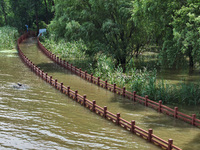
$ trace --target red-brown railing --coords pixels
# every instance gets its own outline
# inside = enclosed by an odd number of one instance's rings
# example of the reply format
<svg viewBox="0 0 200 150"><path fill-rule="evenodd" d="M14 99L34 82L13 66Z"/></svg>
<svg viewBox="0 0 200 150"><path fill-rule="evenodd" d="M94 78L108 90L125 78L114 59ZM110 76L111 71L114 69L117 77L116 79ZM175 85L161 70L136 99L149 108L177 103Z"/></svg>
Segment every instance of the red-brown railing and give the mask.
<svg viewBox="0 0 200 150"><path fill-rule="evenodd" d="M78 91L74 91L69 88L71 87L66 87L61 83L58 82L57 79L54 79L46 73L45 73L39 68L35 65L24 55L19 46L20 43L30 35L35 35L34 32L29 32L29 35L28 33L23 35L19 38L17 42L18 52L20 57L27 66L40 77L48 83L53 86L60 91L70 97L83 106L89 109L90 111L95 113L103 117L108 120L112 121L115 124L135 134L164 149L169 150L182 150L174 145L173 146L173 141L174 140L170 139L166 141L160 138L153 134L153 130L151 128L147 131L144 130L135 125L135 121L133 120L130 122L126 121L125 119L121 118L119 113L116 114L110 113L105 105L104 108L101 107L96 104L96 101L91 101L86 98L86 95L83 96L78 94ZM79 75L84 77L89 80L100 84L100 80L94 77L94 78L90 75L85 72L82 72L79 68L79 72L78 72L77 68L73 67L69 68L71 69L75 72L79 73ZM58 60L58 58L54 56L56 55L51 54L51 57L59 61L59 64L61 64L60 61L64 67L66 67L64 61L62 61ZM112 85L108 84L107 83L107 88L113 90ZM47 53L50 54L50 52ZM101 84L102 85L104 86L105 85Z"/></svg>
<svg viewBox="0 0 200 150"><path fill-rule="evenodd" d="M74 73L79 76L89 81L113 92L128 98L132 100L140 103L146 106L146 107L150 107L156 110L161 113L166 114L175 118L181 119L182 120L195 126L200 127L200 120L196 118L196 115L194 114L191 116L185 114L178 111L178 107L176 107L173 109L164 105L162 105L162 101L160 99L159 103L156 102L149 99L148 100L148 96L142 97L136 94L136 92L130 93L132 92L127 91L125 87L121 88L117 87L116 84L109 84L106 79L106 81L101 80L100 77L94 77L93 74L88 74L87 71L82 71L81 68L77 68L71 64L70 64L64 60L61 59L51 52L44 47L39 40L39 36L37 39L39 48L52 60L58 64Z"/></svg>

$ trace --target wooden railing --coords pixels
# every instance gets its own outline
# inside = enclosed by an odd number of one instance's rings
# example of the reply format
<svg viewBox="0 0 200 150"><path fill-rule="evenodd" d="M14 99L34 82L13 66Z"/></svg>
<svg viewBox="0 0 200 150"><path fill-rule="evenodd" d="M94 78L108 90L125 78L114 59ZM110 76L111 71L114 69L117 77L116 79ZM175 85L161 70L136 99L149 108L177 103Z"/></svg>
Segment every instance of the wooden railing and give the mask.
<svg viewBox="0 0 200 150"><path fill-rule="evenodd" d="M156 110L161 113L177 118L193 125L197 127L200 127L200 120L196 118L196 115L194 114L191 116L185 114L178 111L178 107L176 107L173 109L164 105L162 105L162 103L161 99L158 103L149 99L148 96L142 97L136 94L136 92L131 92L127 91L125 87L124 88L120 88L115 85L117 84L109 84L106 79L106 81L101 80L100 77L94 77L93 74L88 74L87 71L82 71L81 68L77 68L71 64L70 64L64 60L61 59L51 52L44 47L39 40L39 36L37 39L39 48L52 60L58 64L74 73L79 76L87 80L92 83L109 90L113 92L128 98L136 102L138 102L146 106L146 107L150 107Z"/></svg>
<svg viewBox="0 0 200 150"><path fill-rule="evenodd" d="M96 101L91 101L86 98L86 95L83 96L78 94L78 91L74 91L69 88L71 87L66 87L61 83L58 82L57 79L54 79L46 73L45 73L41 70L28 59L23 53L20 48L19 44L30 35L34 35L33 31L29 34L25 34L20 37L17 42L18 52L20 57L27 66L37 75L52 86L59 90L66 95L74 100L78 103L87 108L92 112L99 115L108 120L113 122L115 124L135 134L164 149L169 150L182 150L174 145L173 146L173 141L174 140L170 139L166 141L153 134L153 130L151 128L147 131L144 130L135 125L135 121L133 120L129 122L122 118L119 113L115 114L109 112L106 106L102 107L96 104ZM81 70L74 67L73 68L71 64L67 66L76 73L90 81L97 83L99 83L99 85L103 85L103 87L107 87L107 89L109 89L113 91L113 86L109 84L105 84L104 81L101 81L97 78L93 77L93 76L81 71ZM49 52L47 53L60 64L65 67L67 67L65 62L59 59Z"/></svg>

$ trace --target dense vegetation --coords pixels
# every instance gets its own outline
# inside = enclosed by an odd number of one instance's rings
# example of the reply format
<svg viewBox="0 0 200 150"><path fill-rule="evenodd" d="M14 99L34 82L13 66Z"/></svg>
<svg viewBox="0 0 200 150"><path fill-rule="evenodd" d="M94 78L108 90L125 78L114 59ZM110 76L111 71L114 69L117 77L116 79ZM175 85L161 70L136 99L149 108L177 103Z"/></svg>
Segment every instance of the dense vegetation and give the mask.
<svg viewBox="0 0 200 150"><path fill-rule="evenodd" d="M32 28L36 29L43 28L48 24L48 34L43 41L46 47L67 60L74 63L79 67L95 75L108 80L112 83L117 83L119 87L125 86L132 91L136 90L141 95L149 95L151 99L158 100L162 99L165 103L200 104L200 86L195 84L187 84L183 83L176 85L171 85L163 81L159 82L156 79L156 69L151 70L145 69L141 70L135 69L133 61L141 51L155 51L158 53L159 63L168 67L178 67L186 63L192 69L199 66L200 52L200 0L132 0L66 0L40 0L36 1L18 0L0 0L0 20L1 18L0 26L7 25L14 26L20 29L25 29L24 25L27 24Z"/></svg>
<svg viewBox="0 0 200 150"><path fill-rule="evenodd" d="M46 24L48 24L52 18L54 13L55 12L51 11L52 7L54 4L54 0L0 0L0 26L4 26L7 25L16 27L18 30L22 30L23 32L26 28L25 25L27 25L31 28L37 31L40 28L46 28Z"/></svg>
<svg viewBox="0 0 200 150"><path fill-rule="evenodd" d="M12 49L16 47L16 41L19 35L17 29L12 27L0 27L0 50L8 49Z"/></svg>

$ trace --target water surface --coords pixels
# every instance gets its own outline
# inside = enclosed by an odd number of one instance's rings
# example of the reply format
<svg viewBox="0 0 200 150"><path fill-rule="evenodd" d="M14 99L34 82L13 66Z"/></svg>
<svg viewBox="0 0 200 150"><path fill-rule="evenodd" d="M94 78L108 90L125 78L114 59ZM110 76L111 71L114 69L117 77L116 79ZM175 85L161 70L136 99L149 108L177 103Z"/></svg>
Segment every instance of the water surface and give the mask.
<svg viewBox="0 0 200 150"><path fill-rule="evenodd" d="M24 65L19 58L15 50L13 53L5 52L0 53L0 82L1 86L0 105L0 120L1 124L0 135L0 146L4 149L140 149L160 149L155 146L119 127L114 125L110 122L96 115L59 92L39 78ZM30 60L54 78L57 78L59 82L63 82L65 86L70 86L72 90L77 90L81 95L86 94L89 100L96 100L98 105L102 106L107 106L109 111L116 113L120 112L122 117L129 121L135 120L137 125L146 130L152 128L155 134L165 140L170 138L174 139L174 144L179 147L188 150L198 150L200 146L200 129L191 126L191 125L156 112L139 104L130 101L90 83L67 71L55 64L40 52L37 47L35 38L30 38L19 46ZM18 82L25 84L27 88L22 90L12 88Z"/></svg>
<svg viewBox="0 0 200 150"><path fill-rule="evenodd" d="M35 149L41 150L52 149L62 150L69 149L147 149L145 150L154 149L160 149L155 146L117 126L114 125L110 122L96 115L59 92L39 78L26 67L19 58L16 50L7 50L3 51L0 51L0 116L0 149L4 150ZM37 51L35 44L31 43L24 43L27 49L27 50L38 60L46 58ZM23 89L12 88L17 84L19 82L27 86ZM59 77L63 69L53 71L52 69L51 73ZM52 63L47 58L47 63Z"/></svg>

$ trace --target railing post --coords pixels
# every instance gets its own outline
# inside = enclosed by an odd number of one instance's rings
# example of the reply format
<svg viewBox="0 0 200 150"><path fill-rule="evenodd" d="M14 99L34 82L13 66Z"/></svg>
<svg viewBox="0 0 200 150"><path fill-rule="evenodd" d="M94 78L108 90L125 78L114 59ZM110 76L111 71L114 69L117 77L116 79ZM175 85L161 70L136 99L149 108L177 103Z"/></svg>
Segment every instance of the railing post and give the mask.
<svg viewBox="0 0 200 150"><path fill-rule="evenodd" d="M93 102L92 111L95 112L96 101L94 99Z"/></svg>
<svg viewBox="0 0 200 150"><path fill-rule="evenodd" d="M55 88L57 88L57 79L55 79Z"/></svg>
<svg viewBox="0 0 200 150"><path fill-rule="evenodd" d="M66 63L64 59L63 63L63 67L66 68Z"/></svg>
<svg viewBox="0 0 200 150"><path fill-rule="evenodd" d="M52 76L50 76L50 85L52 85Z"/></svg>
<svg viewBox="0 0 200 150"><path fill-rule="evenodd" d="M120 123L120 113L117 113L117 119L116 124L119 125Z"/></svg>
<svg viewBox="0 0 200 150"><path fill-rule="evenodd" d="M67 95L70 96L70 87L68 85L67 90Z"/></svg>
<svg viewBox="0 0 200 150"><path fill-rule="evenodd" d="M73 65L71 63L71 72L73 72L72 67Z"/></svg>
<svg viewBox="0 0 200 150"><path fill-rule="evenodd" d="M87 79L87 71L85 71L85 79Z"/></svg>
<svg viewBox="0 0 200 150"><path fill-rule="evenodd" d="M83 98L83 106L86 106L86 95L84 95Z"/></svg>
<svg viewBox="0 0 200 150"><path fill-rule="evenodd" d="M152 138L153 131L154 130L150 129L148 131L148 141L151 142Z"/></svg>
<svg viewBox="0 0 200 150"><path fill-rule="evenodd" d="M136 102L136 91L134 91L133 94L133 101Z"/></svg>
<svg viewBox="0 0 200 150"><path fill-rule="evenodd" d="M42 75L41 76L43 80L44 71L42 69Z"/></svg>
<svg viewBox="0 0 200 150"><path fill-rule="evenodd" d="M148 106L148 96L146 94L145 99L145 106Z"/></svg>
<svg viewBox="0 0 200 150"><path fill-rule="evenodd" d="M36 66L36 75L40 76L39 75L39 67Z"/></svg>
<svg viewBox="0 0 200 150"><path fill-rule="evenodd" d="M37 67L37 74L40 78L40 69L41 68Z"/></svg>
<svg viewBox="0 0 200 150"><path fill-rule="evenodd" d="M75 65L75 71L74 71L76 75L76 71L77 67Z"/></svg>
<svg viewBox="0 0 200 150"><path fill-rule="evenodd" d="M81 73L82 69L80 67L79 72L80 77L81 77Z"/></svg>
<svg viewBox="0 0 200 150"><path fill-rule="evenodd" d="M104 118L106 118L107 112L107 106L104 106Z"/></svg>
<svg viewBox="0 0 200 150"><path fill-rule="evenodd" d="M197 114L192 114L192 125L195 125L196 115Z"/></svg>
<svg viewBox="0 0 200 150"><path fill-rule="evenodd" d="M173 141L174 140L170 139L168 141L168 150L172 150L172 147Z"/></svg>
<svg viewBox="0 0 200 150"><path fill-rule="evenodd" d="M78 91L76 89L75 93L75 97L74 98L76 102L77 100L77 95Z"/></svg>
<svg viewBox="0 0 200 150"><path fill-rule="evenodd" d="M63 83L61 83L61 91L63 94Z"/></svg>
<svg viewBox="0 0 200 150"><path fill-rule="evenodd" d="M178 107L175 107L174 110L174 118L177 118L177 115Z"/></svg>
<svg viewBox="0 0 200 150"><path fill-rule="evenodd" d="M46 73L46 80L45 78L46 82L48 81L47 76L48 78L48 73Z"/></svg>
<svg viewBox="0 0 200 150"><path fill-rule="evenodd" d="M131 132L135 133L135 121L133 119L131 122Z"/></svg>
<svg viewBox="0 0 200 150"><path fill-rule="evenodd" d="M114 87L113 92L116 93L116 84L114 82Z"/></svg>
<svg viewBox="0 0 200 150"><path fill-rule="evenodd" d="M100 83L100 77L98 77L97 84L99 87Z"/></svg>
<svg viewBox="0 0 200 150"><path fill-rule="evenodd" d="M31 70L33 70L33 64L31 60Z"/></svg>
<svg viewBox="0 0 200 150"><path fill-rule="evenodd" d="M162 111L162 100L160 100L159 103L158 111L161 113Z"/></svg>
<svg viewBox="0 0 200 150"><path fill-rule="evenodd" d="M123 94L122 92L123 97L125 97L125 93L126 89L127 88L123 87Z"/></svg>
<svg viewBox="0 0 200 150"><path fill-rule="evenodd" d="M107 80L105 80L105 89L107 89Z"/></svg>
<svg viewBox="0 0 200 150"><path fill-rule="evenodd" d="M60 62L61 66L63 66L62 59L60 57Z"/></svg>
<svg viewBox="0 0 200 150"><path fill-rule="evenodd" d="M93 74L91 74L91 82L93 82Z"/></svg>
<svg viewBox="0 0 200 150"><path fill-rule="evenodd" d="M70 69L68 67L69 63L67 61L67 69Z"/></svg>
<svg viewBox="0 0 200 150"><path fill-rule="evenodd" d="M33 63L33 70L35 73L35 65Z"/></svg>

